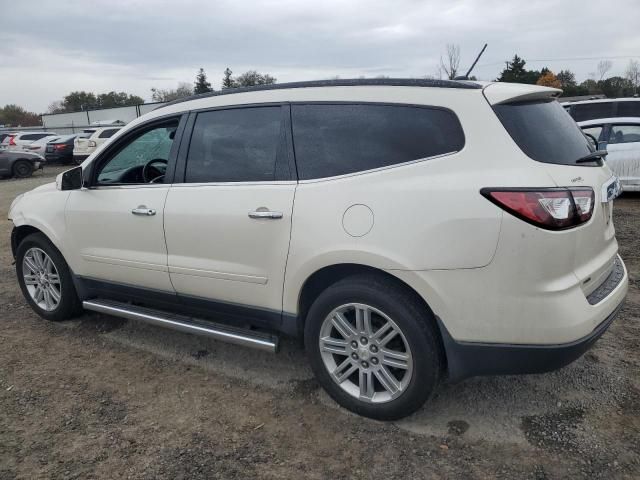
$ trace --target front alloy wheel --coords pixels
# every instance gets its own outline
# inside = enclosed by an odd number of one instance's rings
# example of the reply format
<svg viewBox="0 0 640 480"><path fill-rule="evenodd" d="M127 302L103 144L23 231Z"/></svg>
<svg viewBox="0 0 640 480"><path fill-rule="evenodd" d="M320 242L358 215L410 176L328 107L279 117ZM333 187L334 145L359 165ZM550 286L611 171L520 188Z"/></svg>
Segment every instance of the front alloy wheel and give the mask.
<svg viewBox="0 0 640 480"><path fill-rule="evenodd" d="M55 310L58 306L60 302L62 293L61 279L57 269L51 258L40 248L34 247L27 250L22 261L22 274L26 288L31 298L36 305L45 311L50 312Z"/></svg>
<svg viewBox="0 0 640 480"><path fill-rule="evenodd" d="M335 308L325 319L320 330L319 346L323 363L334 381L348 394L364 402L381 403L391 401L402 394L411 380L413 368L413 362L410 347L398 325L384 313L368 304L352 303Z"/></svg>

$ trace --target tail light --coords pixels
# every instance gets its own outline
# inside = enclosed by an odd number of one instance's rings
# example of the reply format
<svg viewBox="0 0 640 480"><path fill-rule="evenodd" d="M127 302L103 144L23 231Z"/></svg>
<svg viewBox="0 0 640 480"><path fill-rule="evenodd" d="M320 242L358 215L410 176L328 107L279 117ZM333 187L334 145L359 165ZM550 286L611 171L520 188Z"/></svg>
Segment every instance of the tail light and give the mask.
<svg viewBox="0 0 640 480"><path fill-rule="evenodd" d="M53 145L54 149L58 150L62 150L66 148L68 146L65 144L55 144Z"/></svg>
<svg viewBox="0 0 640 480"><path fill-rule="evenodd" d="M589 188L552 188L528 189L514 188L510 189L498 188L485 188L480 191L485 197L501 208L524 221L538 227L550 230L562 230L572 228L587 222L591 217L593 212L595 199L593 190Z"/></svg>
<svg viewBox="0 0 640 480"><path fill-rule="evenodd" d="M11 135L9 138L9 144L10 146L14 146L16 145L15 140L15 135Z"/></svg>

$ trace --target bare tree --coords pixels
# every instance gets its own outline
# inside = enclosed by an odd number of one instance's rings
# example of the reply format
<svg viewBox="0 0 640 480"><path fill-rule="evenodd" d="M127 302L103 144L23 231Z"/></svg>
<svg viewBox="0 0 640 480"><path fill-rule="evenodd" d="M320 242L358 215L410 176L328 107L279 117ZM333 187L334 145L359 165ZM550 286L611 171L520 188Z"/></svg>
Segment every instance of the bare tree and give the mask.
<svg viewBox="0 0 640 480"><path fill-rule="evenodd" d="M634 89L634 93L638 94L638 88L640 85L640 62L634 59L630 60L625 73L625 77L633 84Z"/></svg>
<svg viewBox="0 0 640 480"><path fill-rule="evenodd" d="M613 64L610 60L601 60L600 62L599 60L597 67L597 71L599 76L599 80L601 81L609 70L612 68Z"/></svg>
<svg viewBox="0 0 640 480"><path fill-rule="evenodd" d="M449 79L454 79L457 75L460 63L460 49L459 45L447 44L446 47L446 62L441 55L440 60L440 67L444 72Z"/></svg>

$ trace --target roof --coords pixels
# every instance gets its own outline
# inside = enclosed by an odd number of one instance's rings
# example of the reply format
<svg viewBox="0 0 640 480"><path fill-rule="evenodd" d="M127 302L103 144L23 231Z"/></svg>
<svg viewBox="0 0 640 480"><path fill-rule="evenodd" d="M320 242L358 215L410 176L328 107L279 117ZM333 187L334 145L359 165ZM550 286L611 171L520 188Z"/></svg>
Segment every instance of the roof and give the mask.
<svg viewBox="0 0 640 480"><path fill-rule="evenodd" d="M219 91L215 91L187 97L173 101L159 107L160 108L176 104L209 97L256 91L275 90L302 88L346 86L399 86L420 87L443 88L466 89L481 89L483 85L470 81L450 80L413 79L391 78L376 78L372 79L344 79L309 81L295 82L265 85L260 85L248 87L231 88Z"/></svg>
<svg viewBox="0 0 640 480"><path fill-rule="evenodd" d="M630 124L628 123L636 124L640 124L640 117L611 117L609 118L592 119L578 122L577 122L580 127L585 126L605 124L613 123L620 124Z"/></svg>

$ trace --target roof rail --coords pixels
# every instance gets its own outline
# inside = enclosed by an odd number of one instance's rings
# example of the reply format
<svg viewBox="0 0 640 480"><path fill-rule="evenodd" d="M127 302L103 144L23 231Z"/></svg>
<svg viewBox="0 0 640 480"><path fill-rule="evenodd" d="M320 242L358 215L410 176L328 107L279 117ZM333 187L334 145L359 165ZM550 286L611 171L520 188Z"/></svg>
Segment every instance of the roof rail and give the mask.
<svg viewBox="0 0 640 480"><path fill-rule="evenodd" d="M261 85L246 87L230 88L191 96L175 100L156 108L157 109L176 104L198 99L230 94L259 91L301 88L343 86L400 86L423 87L470 89L482 89L481 85L470 81L450 80L414 79L390 78L374 78L372 79L346 79L324 80L294 82L277 84Z"/></svg>

